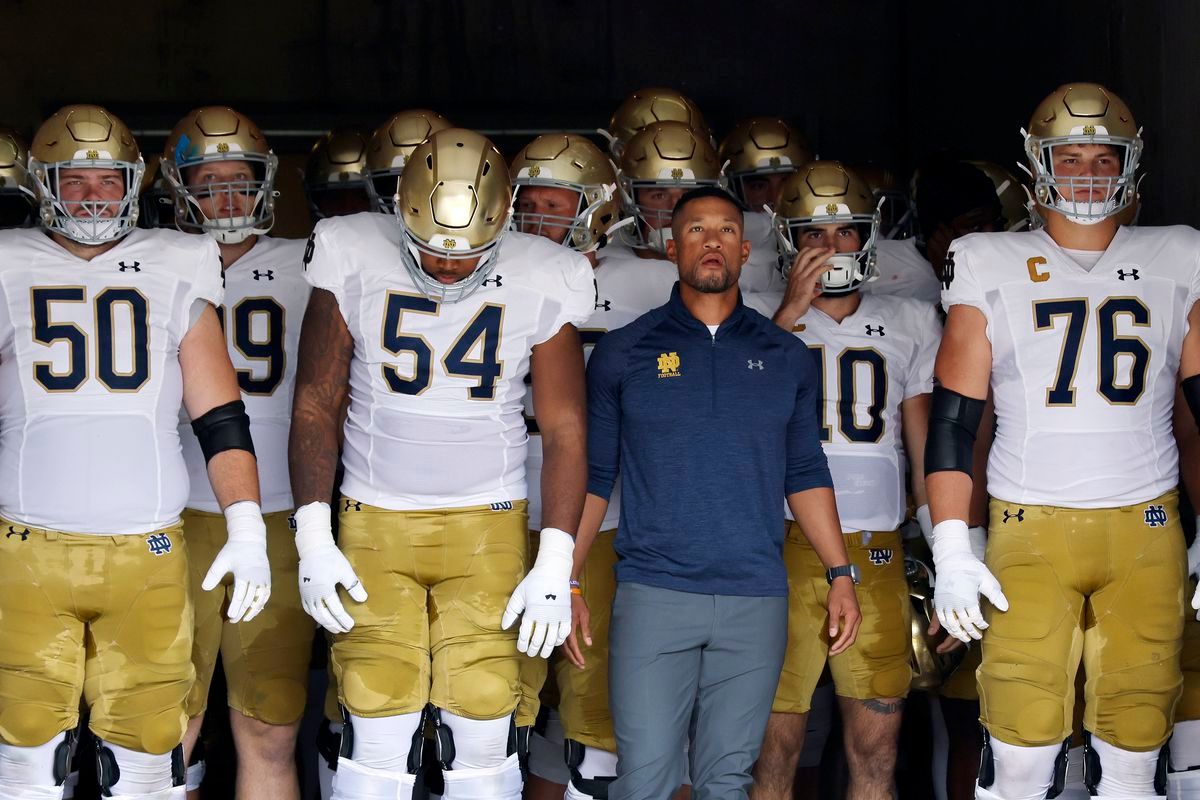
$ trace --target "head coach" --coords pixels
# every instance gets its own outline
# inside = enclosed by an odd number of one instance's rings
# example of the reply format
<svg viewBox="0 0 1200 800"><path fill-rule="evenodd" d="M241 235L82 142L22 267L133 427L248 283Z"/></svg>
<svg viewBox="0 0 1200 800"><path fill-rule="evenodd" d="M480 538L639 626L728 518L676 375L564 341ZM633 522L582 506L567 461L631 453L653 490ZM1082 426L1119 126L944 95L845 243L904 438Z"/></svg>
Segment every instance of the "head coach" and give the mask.
<svg viewBox="0 0 1200 800"><path fill-rule="evenodd" d="M770 710L787 644L788 580L781 552L784 535L780 504L784 499L830 573L829 605L832 652L853 643L860 617L825 458L819 440L818 403L821 390L815 365L803 343L742 303L737 281L751 244L743 239L743 214L736 201L718 188L689 191L676 204L667 254L680 273L669 302L601 339L589 363L589 484L581 539L589 539L620 471L624 504L615 546L619 559L610 633L609 688L618 757L617 777L610 787L610 800L661 800L671 795L682 779L681 743L691 731L691 774L696 798L745 798Z"/></svg>

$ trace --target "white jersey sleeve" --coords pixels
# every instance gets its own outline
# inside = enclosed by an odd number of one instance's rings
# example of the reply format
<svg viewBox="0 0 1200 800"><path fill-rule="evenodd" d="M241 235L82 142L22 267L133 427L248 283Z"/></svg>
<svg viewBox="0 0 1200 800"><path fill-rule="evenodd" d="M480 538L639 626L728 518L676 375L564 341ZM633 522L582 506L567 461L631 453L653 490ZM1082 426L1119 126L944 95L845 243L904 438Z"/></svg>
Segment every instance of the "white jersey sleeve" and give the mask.
<svg viewBox="0 0 1200 800"><path fill-rule="evenodd" d="M935 306L923 303L918 306L909 305L909 313L912 318L912 330L914 350L905 386L904 400L932 392L936 357L942 334L942 325Z"/></svg>
<svg viewBox="0 0 1200 800"><path fill-rule="evenodd" d="M957 271L944 299L948 306L962 303L978 307L986 315L992 352L991 385L998 426L988 463L989 493L1007 502L1081 508L1110 508L1146 502L1177 486L1178 461L1172 419L1181 348L1190 304L1196 296L1200 233L1185 226L1162 228L1122 226L1100 259L1088 270L1076 263L1045 231L973 234L953 243Z"/></svg>
<svg viewBox="0 0 1200 800"><path fill-rule="evenodd" d="M147 533L177 523L188 492L188 477L180 446L177 423L184 389L178 351L191 323L195 302L221 303L220 267L215 243L205 237L164 230L135 230L107 251L83 263L39 230L0 231L0 304L4 309L0 334L0 515L23 524L61 531L110 535Z"/></svg>
<svg viewBox="0 0 1200 800"><path fill-rule="evenodd" d="M346 265L341 253L330 244L330 227L336 219L318 221L307 243L303 261L304 277L312 288L325 290L333 294L344 317L346 317ZM395 239L399 241L399 228L393 223ZM403 269L400 263L396 263L396 269Z"/></svg>
<svg viewBox="0 0 1200 800"><path fill-rule="evenodd" d="M542 318L538 333L533 344L540 344L552 338L568 323L578 327L590 317L595 309L596 295L595 281L591 265L587 258L567 248L555 245L556 252L548 252L543 255L531 252L528 257L545 259L543 264L547 286L543 287L546 300L542 306Z"/></svg>
<svg viewBox="0 0 1200 800"><path fill-rule="evenodd" d="M219 307L228 348L248 415L257 460L262 510L269 513L293 509L287 455L300 329L310 290L303 273L304 241L260 236L251 249L225 271L225 303ZM191 485L187 507L215 513L221 510L208 479L206 463L185 411L179 429Z"/></svg>

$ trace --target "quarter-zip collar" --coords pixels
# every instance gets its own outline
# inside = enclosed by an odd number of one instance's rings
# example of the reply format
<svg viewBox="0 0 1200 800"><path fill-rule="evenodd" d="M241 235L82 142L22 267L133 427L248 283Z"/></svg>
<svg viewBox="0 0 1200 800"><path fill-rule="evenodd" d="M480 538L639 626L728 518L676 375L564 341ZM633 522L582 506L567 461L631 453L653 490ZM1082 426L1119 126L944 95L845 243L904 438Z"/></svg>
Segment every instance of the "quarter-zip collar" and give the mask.
<svg viewBox="0 0 1200 800"><path fill-rule="evenodd" d="M720 323L715 334L710 334L708 326L696 318L682 301L678 280L673 286L671 296L667 304L670 315L686 327L698 330L715 340L740 322L745 315L746 310L740 289L738 290L737 303L729 316Z"/></svg>

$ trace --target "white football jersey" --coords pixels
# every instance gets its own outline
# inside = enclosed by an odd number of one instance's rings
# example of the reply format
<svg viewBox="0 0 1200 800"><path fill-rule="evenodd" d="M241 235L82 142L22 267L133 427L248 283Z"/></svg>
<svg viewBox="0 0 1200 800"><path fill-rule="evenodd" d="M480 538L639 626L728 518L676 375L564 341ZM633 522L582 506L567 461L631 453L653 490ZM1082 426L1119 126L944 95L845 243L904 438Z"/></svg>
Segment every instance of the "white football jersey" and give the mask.
<svg viewBox="0 0 1200 800"><path fill-rule="evenodd" d="M876 279L865 284L863 288L864 293L879 295L891 295L913 298L936 305L940 299L942 286L930 263L917 249L915 238L900 240L880 239L877 244L877 263L879 274Z"/></svg>
<svg viewBox="0 0 1200 800"><path fill-rule="evenodd" d="M943 293L943 306L969 305L983 312L992 349L991 383L998 425L989 458L988 493L1006 502L1084 508L1107 508L1145 502L1177 486L1178 455L1171 427L1182 341L1188 312L1200 294L1200 233L1189 227L1122 227L1090 272L1072 261L1045 231L970 234L952 244L953 281Z"/></svg>
<svg viewBox="0 0 1200 800"><path fill-rule="evenodd" d="M751 243L751 251L748 259L743 265L738 287L745 293L770 293L783 290L786 284L779 269L777 238L773 229L771 219L765 212L745 212L744 217L744 239Z"/></svg>
<svg viewBox="0 0 1200 800"><path fill-rule="evenodd" d="M839 323L814 306L797 322L794 331L816 359L823 384L820 415L821 437L833 479L838 510L844 532L897 530L906 518L905 474L906 468L901 425L901 402L932 391L934 365L942 327L935 306L911 298L863 295L859 308Z"/></svg>
<svg viewBox="0 0 1200 800"><path fill-rule="evenodd" d="M176 523L188 495L188 478L177 431L183 386L178 352L198 303L221 304L222 284L217 244L211 238L164 230L135 230L108 251L88 261L78 259L38 229L0 231L0 465L0 516L29 525L67 532L103 534L144 534Z"/></svg>
<svg viewBox="0 0 1200 800"><path fill-rule="evenodd" d="M345 428L343 493L357 500L392 510L426 510L510 502L526 498L525 454L528 437L522 410L532 348L552 338L566 324L581 324L594 311L595 285L588 259L542 237L506 232L494 268L484 285L460 303L439 303L430 299L413 283L401 260L401 234L397 223L388 216L369 212L319 221L306 277L312 286L333 293L355 342L350 374L350 406Z"/></svg>
<svg viewBox="0 0 1200 800"><path fill-rule="evenodd" d="M607 247L602 249L595 272L596 292L595 309L587 321L578 326L586 358L590 357L592 349L605 333L628 324L650 310L666 303L670 298L672 288L679 274L675 265L663 259L641 259L628 250L610 255ZM538 434L533 405L531 386L526 393L525 410L530 437L526 466L529 503L529 522L531 529L541 529L540 483L543 459L542 442ZM620 483L618 479L611 494L601 530L613 530L618 526L620 511Z"/></svg>
<svg viewBox="0 0 1200 800"><path fill-rule="evenodd" d="M300 330L310 288L304 277L303 263L306 241L259 236L253 247L225 271L224 305L218 309L248 416L257 459L262 511L269 513L293 509L287 457L290 422ZM180 435L191 484L187 508L216 513L221 510L208 479L206 462L185 410L180 419Z"/></svg>

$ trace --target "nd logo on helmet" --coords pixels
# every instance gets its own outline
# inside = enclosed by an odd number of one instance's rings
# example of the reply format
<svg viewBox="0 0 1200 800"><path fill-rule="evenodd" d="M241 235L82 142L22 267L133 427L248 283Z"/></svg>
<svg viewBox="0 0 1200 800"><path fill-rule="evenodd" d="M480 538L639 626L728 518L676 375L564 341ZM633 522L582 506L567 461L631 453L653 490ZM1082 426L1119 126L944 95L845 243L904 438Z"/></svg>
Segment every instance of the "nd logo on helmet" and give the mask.
<svg viewBox="0 0 1200 800"><path fill-rule="evenodd" d="M229 152L230 148L228 143L224 142L221 142L216 145L217 152L221 154L225 154Z"/></svg>
<svg viewBox="0 0 1200 800"><path fill-rule="evenodd" d="M1093 125L1084 125L1083 129L1084 136L1085 135L1091 136L1096 134L1096 127Z"/></svg>
<svg viewBox="0 0 1200 800"><path fill-rule="evenodd" d="M673 168L671 172L671 177L676 180L682 179L684 175L683 169L679 168Z"/></svg>
<svg viewBox="0 0 1200 800"><path fill-rule="evenodd" d="M541 171L540 166L535 164L529 168L529 176L535 178L539 176Z"/></svg>
<svg viewBox="0 0 1200 800"><path fill-rule="evenodd" d="M99 158L99 154L97 150L88 150L85 157L89 160L95 160Z"/></svg>
<svg viewBox="0 0 1200 800"><path fill-rule="evenodd" d="M826 205L825 209L827 214L831 216L836 216L838 212L838 204L831 203Z"/></svg>
<svg viewBox="0 0 1200 800"><path fill-rule="evenodd" d="M448 250L455 249L457 244L456 240L452 238L444 238L442 242L443 248Z"/></svg>

